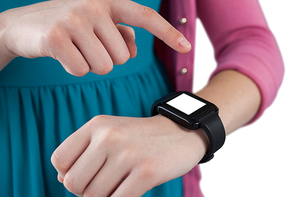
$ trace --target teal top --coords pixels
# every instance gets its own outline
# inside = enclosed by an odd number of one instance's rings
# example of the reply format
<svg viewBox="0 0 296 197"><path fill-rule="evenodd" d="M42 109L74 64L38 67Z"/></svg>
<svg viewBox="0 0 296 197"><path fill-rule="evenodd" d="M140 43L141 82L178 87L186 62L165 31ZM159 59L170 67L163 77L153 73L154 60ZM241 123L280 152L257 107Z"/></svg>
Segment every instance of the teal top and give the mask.
<svg viewBox="0 0 296 197"><path fill-rule="evenodd" d="M0 196L15 197L22 197L26 196L35 197L55 197L74 196L65 189L57 180L57 174L50 161L51 155L60 143L94 116L102 114L137 117L146 117L150 115L150 107L155 100L169 93L172 89L163 66L154 55L153 48L153 36L145 30L136 27L136 42L138 49L138 54L136 58L130 60L124 65L115 66L111 73L103 76L90 73L83 77L74 77L65 71L58 61L51 58L44 58L28 59L20 57L15 59L0 72L0 175ZM144 197L182 197L182 178L178 178L154 188L146 193ZM0 2L0 11L31 4L37 2L33 0L7 0ZM139 3L158 10L161 0L138 0Z"/></svg>

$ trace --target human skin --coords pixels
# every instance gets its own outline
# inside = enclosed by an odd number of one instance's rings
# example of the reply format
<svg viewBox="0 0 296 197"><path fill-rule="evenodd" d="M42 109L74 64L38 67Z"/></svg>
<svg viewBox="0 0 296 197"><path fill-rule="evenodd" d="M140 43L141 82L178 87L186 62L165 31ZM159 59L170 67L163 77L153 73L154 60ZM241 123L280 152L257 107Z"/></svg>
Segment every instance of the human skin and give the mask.
<svg viewBox="0 0 296 197"><path fill-rule="evenodd" d="M0 70L4 68L13 58L20 56L32 58L48 56L58 60L69 73L78 76L82 76L90 71L99 74L108 74L112 69L114 64L123 64L131 57L136 56L136 48L134 40L135 36L131 27L118 25L120 23L141 27L149 31L153 34L158 37L174 49L183 53L190 51L191 47L190 43L186 40L182 34L173 27L156 12L152 9L138 4L132 1L126 0L115 1L111 0L77 0L69 1L61 0L59 1L47 1L24 7L14 9L1 13L0 18Z"/></svg>
<svg viewBox="0 0 296 197"><path fill-rule="evenodd" d="M63 183L68 190L79 196L107 196L114 192L111 196L140 196L150 189L158 185L183 175L196 166L206 152L208 144L207 138L203 130L190 131L180 126L163 116L160 115L148 118L137 118L106 116L98 116L94 118L87 123L63 142L56 150L52 156L52 162L58 172L58 180ZM260 94L256 85L247 77L235 71L228 71L219 72L209 83L207 86L196 94L216 104L220 109L220 116L224 124L227 135L242 125L246 124L256 113L260 104Z"/></svg>
<svg viewBox="0 0 296 197"><path fill-rule="evenodd" d="M208 143L206 135L203 130L190 131L180 126L163 116L159 115L154 117L144 118L138 118L107 116L96 116L66 139L54 152L51 159L53 165L58 172L58 178L69 191L79 196L140 196L150 189L160 184L183 175L195 167L204 155L207 149ZM184 53L189 51L191 47L186 41L181 33L176 30L153 10L127 0L120 0L116 1L106 0L99 1L93 0L78 0L74 1L57 1L45 2L0 13L0 68L4 68L14 57L21 56L30 58L48 56L57 59L68 72L79 77L89 72L100 74L106 74L112 70L113 64L121 64L136 55L136 47L134 41L134 34L130 27L116 25L120 22L144 28L161 39L175 50ZM228 134L245 124L256 114L260 104L260 93L254 82L246 76L235 71L228 70L217 73L203 89L196 94L216 104L220 110L220 116Z"/></svg>

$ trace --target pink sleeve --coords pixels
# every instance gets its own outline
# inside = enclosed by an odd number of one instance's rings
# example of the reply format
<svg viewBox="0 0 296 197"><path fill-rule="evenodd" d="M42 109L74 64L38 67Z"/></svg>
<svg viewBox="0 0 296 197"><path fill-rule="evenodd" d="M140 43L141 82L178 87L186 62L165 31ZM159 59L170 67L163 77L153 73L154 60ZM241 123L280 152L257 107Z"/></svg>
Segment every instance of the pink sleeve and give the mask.
<svg viewBox="0 0 296 197"><path fill-rule="evenodd" d="M205 1L197 0L197 13L202 22L213 45L217 62L217 67L212 76L223 70L230 69L236 70L246 75L256 83L261 92L261 106L257 114L251 122L257 119L263 112L274 100L283 78L284 70L283 61L275 39L268 26L259 4L258 0L209 0Z"/></svg>

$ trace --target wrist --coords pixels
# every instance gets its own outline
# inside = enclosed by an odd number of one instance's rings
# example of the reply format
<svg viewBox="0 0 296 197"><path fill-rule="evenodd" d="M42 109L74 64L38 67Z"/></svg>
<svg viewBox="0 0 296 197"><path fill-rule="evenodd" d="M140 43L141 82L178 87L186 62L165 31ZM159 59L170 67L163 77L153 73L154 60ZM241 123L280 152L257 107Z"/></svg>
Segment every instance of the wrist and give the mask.
<svg viewBox="0 0 296 197"><path fill-rule="evenodd" d="M157 100L153 103L151 110L151 115L153 116L159 114L163 115L180 125L190 130L196 130L200 128L204 130L207 136L209 141L209 145L206 153L200 162L200 163L204 163L210 161L214 157L214 153L222 147L225 141L225 130L222 122L219 116L219 110L217 106L210 102L189 92L185 91L180 91L175 93L169 94L164 97Z"/></svg>
<svg viewBox="0 0 296 197"><path fill-rule="evenodd" d="M5 41L4 34L6 27L5 17L3 17L3 15L5 12L1 13L0 14L0 71L11 61L15 58L10 52L7 47Z"/></svg>
<svg viewBox="0 0 296 197"><path fill-rule="evenodd" d="M180 125L168 118L160 114L157 115L151 118L157 118L162 124L163 124L167 127L173 130L178 130L177 134L178 133L184 137L182 139L186 141L186 145L195 153L193 154L199 156L199 161L205 155L208 149L209 145L209 140L204 130L200 128L195 130L191 130L184 127Z"/></svg>

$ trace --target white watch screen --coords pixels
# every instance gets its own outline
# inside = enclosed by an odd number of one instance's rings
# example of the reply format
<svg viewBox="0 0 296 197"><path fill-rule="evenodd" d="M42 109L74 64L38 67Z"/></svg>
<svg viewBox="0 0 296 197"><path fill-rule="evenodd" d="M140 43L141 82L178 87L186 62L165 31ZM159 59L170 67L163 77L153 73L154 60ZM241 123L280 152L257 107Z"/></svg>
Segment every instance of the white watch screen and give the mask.
<svg viewBox="0 0 296 197"><path fill-rule="evenodd" d="M171 106L188 115L190 115L191 114L205 105L207 105L206 104L184 93L167 102L167 104Z"/></svg>

